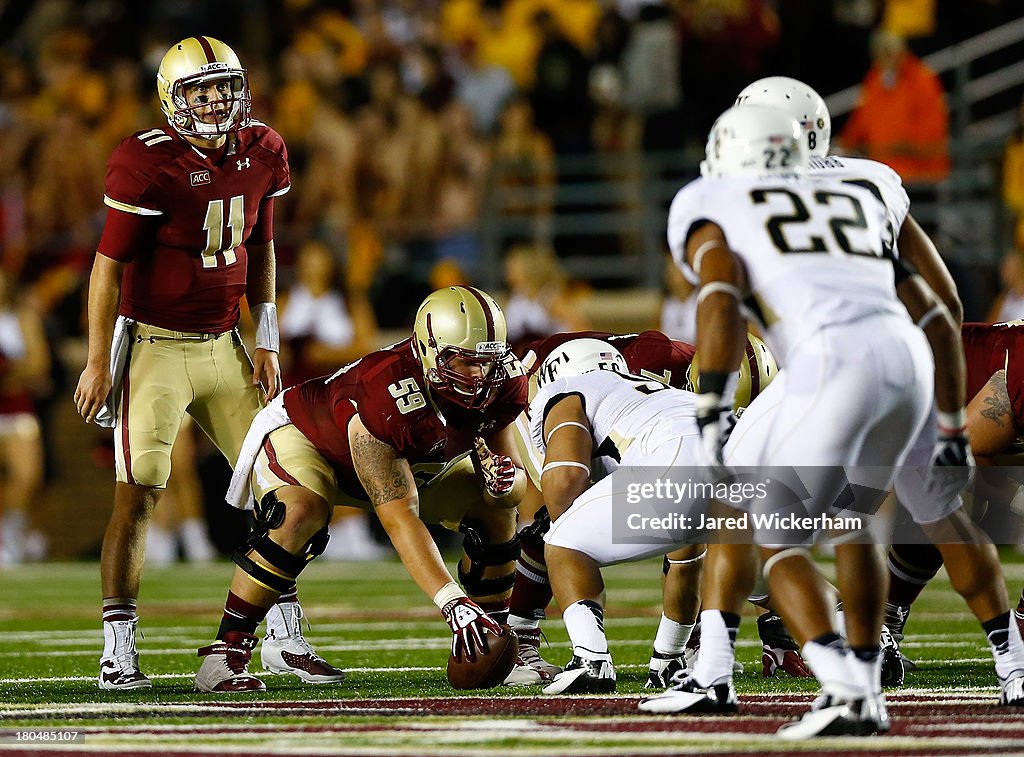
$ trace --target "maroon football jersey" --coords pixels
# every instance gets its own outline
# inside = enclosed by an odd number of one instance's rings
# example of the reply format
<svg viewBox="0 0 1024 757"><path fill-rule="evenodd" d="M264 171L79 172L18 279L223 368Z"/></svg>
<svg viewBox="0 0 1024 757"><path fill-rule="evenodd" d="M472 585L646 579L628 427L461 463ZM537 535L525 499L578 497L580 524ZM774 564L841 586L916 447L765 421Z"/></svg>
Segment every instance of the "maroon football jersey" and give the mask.
<svg viewBox="0 0 1024 757"><path fill-rule="evenodd" d="M426 393L421 366L413 352L410 338L356 360L331 376L312 379L287 390L284 395L284 404L292 422L332 466L342 490L354 496L366 498L353 467L347 432L349 422L357 410L364 425L373 436L395 448L410 464L446 462L469 450L476 435L486 436L507 426L527 407L527 378L523 374L506 380L492 403L482 411L470 411Z"/></svg>
<svg viewBox="0 0 1024 757"><path fill-rule="evenodd" d="M538 356L531 368L531 374L536 372L542 362L559 346L574 339L591 338L607 341L618 349L625 359L630 372L660 381L676 388L686 388L688 371L695 352L694 346L681 341L672 339L659 331L650 330L635 334L617 335L591 331L559 333L527 346Z"/></svg>
<svg viewBox="0 0 1024 757"><path fill-rule="evenodd" d="M120 313L142 322L174 330L218 333L232 329L239 319L239 302L245 292L247 260L245 244L259 216L263 201L286 193L291 185L285 143L274 130L256 121L238 131L234 155L223 149L209 156L191 145L169 126L138 133L122 141L108 159L104 203L119 211L153 217L155 239L129 254L107 251L101 238L99 252L128 263L124 271Z"/></svg>
<svg viewBox="0 0 1024 757"><path fill-rule="evenodd" d="M1024 427L1024 322L1014 322L1007 324L966 323L961 327L967 367L967 396L968 402L982 389L994 373L1005 368L1007 389L1015 421L1019 427Z"/></svg>

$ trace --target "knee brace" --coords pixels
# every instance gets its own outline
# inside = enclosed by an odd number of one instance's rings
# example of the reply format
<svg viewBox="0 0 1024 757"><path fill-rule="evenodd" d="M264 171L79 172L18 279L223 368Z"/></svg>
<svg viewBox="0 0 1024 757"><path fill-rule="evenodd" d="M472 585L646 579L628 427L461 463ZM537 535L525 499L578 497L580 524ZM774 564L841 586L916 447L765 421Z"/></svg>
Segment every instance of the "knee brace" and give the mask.
<svg viewBox="0 0 1024 757"><path fill-rule="evenodd" d="M297 577L310 561L323 552L329 540L329 535L326 527L316 533L307 543L298 555L293 554L271 540L265 531L253 534L232 556L232 561L244 571L252 581L270 591L284 592L293 585Z"/></svg>
<svg viewBox="0 0 1024 757"><path fill-rule="evenodd" d="M458 568L458 578L466 592L472 596L485 596L502 593L511 589L515 579L514 568L505 575L484 579L483 574L486 567L502 565L517 561L520 551L520 535L516 535L507 542L495 544L489 542L486 527L478 521L463 519L459 526L459 531L464 534L463 550L470 561L469 570L464 570L460 561Z"/></svg>
<svg viewBox="0 0 1024 757"><path fill-rule="evenodd" d="M270 491L255 504L254 511L254 516L259 528L265 531L277 529L284 523L286 512L285 505L278 498L275 491Z"/></svg>

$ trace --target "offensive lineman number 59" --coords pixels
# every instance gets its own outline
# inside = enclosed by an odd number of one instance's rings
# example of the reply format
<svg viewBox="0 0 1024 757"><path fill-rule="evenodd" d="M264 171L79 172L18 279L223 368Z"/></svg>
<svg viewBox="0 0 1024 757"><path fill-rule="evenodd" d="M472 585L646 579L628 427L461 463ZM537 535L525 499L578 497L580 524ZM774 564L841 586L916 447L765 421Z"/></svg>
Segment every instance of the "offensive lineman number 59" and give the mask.
<svg viewBox="0 0 1024 757"><path fill-rule="evenodd" d="M388 390L392 397L396 399L396 404L400 414L406 414L412 412L425 406L426 402L423 394L415 380L411 378L404 378L393 384L389 385Z"/></svg>

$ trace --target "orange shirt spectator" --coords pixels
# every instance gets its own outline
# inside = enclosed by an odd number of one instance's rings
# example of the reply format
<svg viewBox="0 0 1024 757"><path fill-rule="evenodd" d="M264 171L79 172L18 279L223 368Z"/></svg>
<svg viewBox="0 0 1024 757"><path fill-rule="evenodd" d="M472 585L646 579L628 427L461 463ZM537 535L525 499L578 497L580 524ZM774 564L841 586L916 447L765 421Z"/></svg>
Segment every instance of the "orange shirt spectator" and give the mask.
<svg viewBox="0 0 1024 757"><path fill-rule="evenodd" d="M935 181L943 178L949 173L948 132L948 114L940 80L923 62L907 50L903 39L884 32L878 32L871 43L874 63L864 81L860 102L840 136L842 149L860 154L887 164L899 173L905 181Z"/></svg>
<svg viewBox="0 0 1024 757"><path fill-rule="evenodd" d="M1003 198L1007 207L1013 214L1015 221L1014 241L1018 248L1024 250L1024 100L1022 100L1019 111L1019 121L1017 130L1007 143L1003 158Z"/></svg>

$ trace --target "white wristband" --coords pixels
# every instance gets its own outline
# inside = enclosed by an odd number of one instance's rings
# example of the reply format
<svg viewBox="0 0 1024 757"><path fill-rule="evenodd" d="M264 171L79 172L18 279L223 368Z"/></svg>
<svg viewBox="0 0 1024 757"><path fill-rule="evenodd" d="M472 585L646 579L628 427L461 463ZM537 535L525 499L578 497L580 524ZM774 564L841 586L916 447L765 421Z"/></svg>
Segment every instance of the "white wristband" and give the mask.
<svg viewBox="0 0 1024 757"><path fill-rule="evenodd" d="M434 595L433 600L434 604L441 610L450 602L467 596L460 586L452 580L446 584Z"/></svg>
<svg viewBox="0 0 1024 757"><path fill-rule="evenodd" d="M945 431L955 433L962 432L966 427L966 413L964 408L952 413L937 411L938 424L940 431Z"/></svg>
<svg viewBox="0 0 1024 757"><path fill-rule="evenodd" d="M280 340L276 304L271 302L264 302L253 305L250 310L256 325L256 347L274 352L280 352Z"/></svg>

